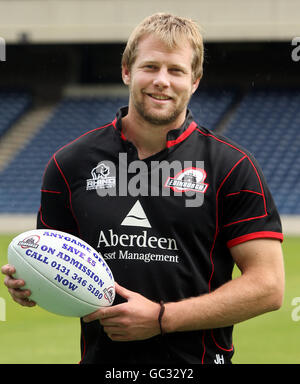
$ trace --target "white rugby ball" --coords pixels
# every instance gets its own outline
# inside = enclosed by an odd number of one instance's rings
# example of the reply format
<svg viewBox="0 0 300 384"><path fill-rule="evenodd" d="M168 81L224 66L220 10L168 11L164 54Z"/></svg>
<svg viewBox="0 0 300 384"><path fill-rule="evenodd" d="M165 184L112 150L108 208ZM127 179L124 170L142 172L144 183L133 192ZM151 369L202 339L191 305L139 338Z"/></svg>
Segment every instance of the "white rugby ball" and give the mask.
<svg viewBox="0 0 300 384"><path fill-rule="evenodd" d="M114 281L113 274L101 255L87 243L77 237L60 231L44 229L37 229L22 233L12 240L8 248L8 262L16 268L15 278L23 279L26 284L24 288L30 289L32 293L30 299L34 300L39 306L51 312L65 316L81 317L96 311L100 307L112 305L115 297Z"/></svg>

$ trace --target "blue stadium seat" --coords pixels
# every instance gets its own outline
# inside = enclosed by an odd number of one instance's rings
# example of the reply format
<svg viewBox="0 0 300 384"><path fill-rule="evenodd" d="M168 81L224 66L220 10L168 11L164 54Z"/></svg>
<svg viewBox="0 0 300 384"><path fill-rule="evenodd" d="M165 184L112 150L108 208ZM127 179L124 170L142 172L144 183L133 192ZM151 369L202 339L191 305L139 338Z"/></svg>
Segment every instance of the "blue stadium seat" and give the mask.
<svg viewBox="0 0 300 384"><path fill-rule="evenodd" d="M300 182L300 90L289 90L285 89L275 90L262 90L253 90L246 95L240 104L234 115L227 126L224 134L243 146L253 153L259 162L262 168L279 210L281 214L300 214L300 197L299 192Z"/></svg>
<svg viewBox="0 0 300 384"><path fill-rule="evenodd" d="M252 90L243 98L223 133L246 148L253 153L261 165L281 214L300 214L300 200L298 191L300 186L300 158L299 154L300 142L300 91L284 90ZM33 213L38 210L40 202L40 188L43 171L51 155L59 148L87 131L112 121L118 108L127 104L127 98L91 97L72 98L68 97L61 101L52 115L33 139L27 145L0 174L0 213ZM236 99L237 91L229 90L208 89L197 91L193 97L189 105L192 110L195 120L207 128L214 129Z"/></svg>
<svg viewBox="0 0 300 384"><path fill-rule="evenodd" d="M61 147L85 132L109 122L113 120L117 108L126 104L127 100L121 98L115 99L88 97L83 98L66 98L59 104L51 117L34 137L15 157L0 174L0 213L32 213L37 212L40 202L40 188L44 169L51 156L55 152Z"/></svg>
<svg viewBox="0 0 300 384"><path fill-rule="evenodd" d="M194 119L201 125L209 129L214 130L220 121L224 114L235 101L237 97L237 91L233 89L214 89L204 90L200 88L196 92L191 99L189 106L193 113Z"/></svg>
<svg viewBox="0 0 300 384"><path fill-rule="evenodd" d="M30 107L32 100L31 94L27 92L7 91L0 91L0 109L1 113L0 124L0 138L23 113Z"/></svg>
<svg viewBox="0 0 300 384"><path fill-rule="evenodd" d="M121 97L117 98L101 97L69 97L62 100L51 117L44 125L38 133L14 159L0 175L0 213L32 213L38 210L40 202L40 189L43 172L46 165L52 154L64 145L87 131L112 121L118 108L127 104L128 99ZM193 111L195 119L201 124L209 128L214 129L216 125L235 97L235 91L227 91L209 90L196 93L191 99L190 106Z"/></svg>

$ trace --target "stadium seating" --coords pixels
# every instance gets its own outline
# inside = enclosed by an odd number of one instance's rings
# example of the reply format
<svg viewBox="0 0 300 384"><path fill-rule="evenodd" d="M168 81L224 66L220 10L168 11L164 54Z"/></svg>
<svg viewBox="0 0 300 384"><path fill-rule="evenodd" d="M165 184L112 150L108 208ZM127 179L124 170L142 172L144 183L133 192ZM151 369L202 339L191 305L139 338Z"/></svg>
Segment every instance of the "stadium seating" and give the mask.
<svg viewBox="0 0 300 384"><path fill-rule="evenodd" d="M66 98L59 104L51 117L29 143L16 156L0 175L0 212L5 213L31 213L36 212L39 206L40 196L40 189L43 171L52 154L58 149L75 138L87 131L110 121L114 118L112 111L114 106L114 102L105 99L89 98ZM114 101L120 106L126 102L118 99Z"/></svg>
<svg viewBox="0 0 300 384"><path fill-rule="evenodd" d="M0 124L0 138L19 117L28 109L31 104L32 99L30 94L26 92L8 91L0 91L0 109L1 113Z"/></svg>
<svg viewBox="0 0 300 384"><path fill-rule="evenodd" d="M214 130L224 115L230 107L236 100L239 94L238 89L226 89L210 88L206 90L200 89L193 96L190 102L189 106L193 113L194 119L201 125L212 130Z"/></svg>
<svg viewBox="0 0 300 384"><path fill-rule="evenodd" d="M228 124L224 134L242 145L255 155L262 168L276 203L281 214L300 214L300 197L299 193L300 181L300 90L289 90L285 89L271 90L262 89L249 91L241 102Z"/></svg>
<svg viewBox="0 0 300 384"><path fill-rule="evenodd" d="M245 94L232 115L226 123L226 127L223 133L249 150L254 154L261 165L279 210L283 214L300 214L300 199L298 191L300 186L300 158L299 154L300 142L300 91L282 90L253 90ZM52 154L65 144L87 131L112 121L118 108L127 104L127 98L91 97L66 97L58 105L54 112L31 141L15 157L0 174L0 213L33 213L37 211L39 206L41 181L44 168ZM206 89L196 93L191 100L190 104L195 120L207 128L214 129L237 99L237 91L231 90Z"/></svg>
<svg viewBox="0 0 300 384"><path fill-rule="evenodd" d="M0 174L0 213L32 213L38 210L40 198L40 187L44 168L52 154L58 149L75 138L87 131L112 121L118 108L127 104L127 98L89 97L68 97L62 100L51 117L44 125L39 132ZM213 91L205 91L194 96L190 105L195 113L195 118L203 124L213 129L234 98L234 91L219 92Z"/></svg>

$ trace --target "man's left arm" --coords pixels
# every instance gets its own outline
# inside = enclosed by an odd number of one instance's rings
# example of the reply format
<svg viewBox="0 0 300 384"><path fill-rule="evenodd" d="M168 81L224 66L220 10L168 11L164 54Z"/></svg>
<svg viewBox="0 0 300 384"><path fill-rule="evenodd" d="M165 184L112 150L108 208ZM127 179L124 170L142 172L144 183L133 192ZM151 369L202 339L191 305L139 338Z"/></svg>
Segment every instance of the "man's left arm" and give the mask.
<svg viewBox="0 0 300 384"><path fill-rule="evenodd" d="M231 248L231 253L233 258L241 272L241 276L226 283L210 293L195 298L191 298L178 303L170 303L166 305L166 310L163 322L164 329L171 332L178 331L185 331L197 329L209 329L229 326L238 323L267 312L279 309L282 305L284 290L284 269L281 245L280 241L272 239L257 239L242 243Z"/></svg>
<svg viewBox="0 0 300 384"><path fill-rule="evenodd" d="M162 319L162 327L165 333L224 327L238 323L267 312L279 309L282 305L284 290L284 270L282 250L280 241L273 239L256 239L239 244L231 248L231 253L234 260L241 272L240 276L224 284L212 292L197 297L193 297L177 302L165 303L165 312ZM160 333L158 322L159 304L153 302L134 292L118 286L117 291L128 301L109 308L103 308L90 315L85 317L86 322L98 319L111 339L122 341L145 339Z"/></svg>

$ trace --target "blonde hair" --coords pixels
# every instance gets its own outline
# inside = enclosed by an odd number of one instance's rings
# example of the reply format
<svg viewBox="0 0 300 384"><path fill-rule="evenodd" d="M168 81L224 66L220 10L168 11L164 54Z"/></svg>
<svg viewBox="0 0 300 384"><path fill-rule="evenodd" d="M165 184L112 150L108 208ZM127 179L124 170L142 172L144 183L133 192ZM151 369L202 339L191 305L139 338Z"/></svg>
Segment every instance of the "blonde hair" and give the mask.
<svg viewBox="0 0 300 384"><path fill-rule="evenodd" d="M137 57L138 43L142 37L148 34L154 34L169 47L173 48L177 47L184 37L189 41L193 50L192 71L194 80L202 77L203 73L203 64L204 52L203 39L199 27L196 22L186 18L180 17L165 13L156 13L146 18L134 29L129 38L122 57L122 66L127 66L130 71Z"/></svg>

